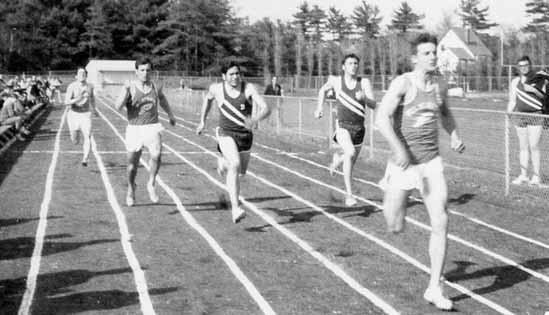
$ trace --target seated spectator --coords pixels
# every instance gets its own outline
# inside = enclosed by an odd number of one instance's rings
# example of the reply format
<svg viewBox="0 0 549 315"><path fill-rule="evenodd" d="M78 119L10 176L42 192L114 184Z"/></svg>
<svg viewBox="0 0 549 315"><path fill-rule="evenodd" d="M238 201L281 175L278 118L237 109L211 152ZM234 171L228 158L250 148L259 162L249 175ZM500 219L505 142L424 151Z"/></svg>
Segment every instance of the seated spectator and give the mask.
<svg viewBox="0 0 549 315"><path fill-rule="evenodd" d="M22 141L26 140L23 135L30 135L30 131L24 125L25 118L27 117L27 113L19 100L16 96L12 95L5 98L2 108L0 111L0 125L5 126L13 126L20 132L16 135L17 139Z"/></svg>

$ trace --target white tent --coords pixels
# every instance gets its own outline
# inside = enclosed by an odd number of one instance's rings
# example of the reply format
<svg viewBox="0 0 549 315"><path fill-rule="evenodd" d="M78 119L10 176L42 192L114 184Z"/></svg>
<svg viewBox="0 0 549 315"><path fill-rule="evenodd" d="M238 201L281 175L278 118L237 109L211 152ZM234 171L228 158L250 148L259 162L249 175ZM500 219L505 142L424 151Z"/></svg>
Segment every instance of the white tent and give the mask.
<svg viewBox="0 0 549 315"><path fill-rule="evenodd" d="M122 84L127 80L133 79L135 74L135 60L91 60L86 67L88 74L88 82L93 83L96 89L102 89L104 85L113 84L115 85Z"/></svg>

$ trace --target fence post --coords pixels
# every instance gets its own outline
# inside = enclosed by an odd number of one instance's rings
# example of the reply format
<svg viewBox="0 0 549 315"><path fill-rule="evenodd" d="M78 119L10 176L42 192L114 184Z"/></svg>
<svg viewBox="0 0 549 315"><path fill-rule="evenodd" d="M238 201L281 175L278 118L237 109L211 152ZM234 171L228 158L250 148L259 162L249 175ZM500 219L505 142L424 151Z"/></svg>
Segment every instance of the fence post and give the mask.
<svg viewBox="0 0 549 315"><path fill-rule="evenodd" d="M509 119L509 114L505 113L505 130L504 134L505 150L505 196L508 196L510 187L509 188L510 178L510 155L509 134L509 130L510 126Z"/></svg>
<svg viewBox="0 0 549 315"><path fill-rule="evenodd" d="M374 155L374 111L371 109L369 109L370 114L369 117L369 159L373 159Z"/></svg>
<svg viewBox="0 0 549 315"><path fill-rule="evenodd" d="M299 104L298 109L299 110L298 115L298 130L299 136L298 134L300 141L302 138L302 118L303 112L302 114L303 109L303 105L302 100L300 97L298 104Z"/></svg>
<svg viewBox="0 0 549 315"><path fill-rule="evenodd" d="M328 144L328 148L331 149L332 149L332 143L331 139L333 132L333 127L334 129L333 122L333 101L330 101L328 102L329 106L329 116L328 114L329 121L328 136L327 134Z"/></svg>
<svg viewBox="0 0 549 315"><path fill-rule="evenodd" d="M281 98L279 97L277 97L276 108L277 112L276 121L276 134L279 135L280 135L281 123L282 114L281 107Z"/></svg>

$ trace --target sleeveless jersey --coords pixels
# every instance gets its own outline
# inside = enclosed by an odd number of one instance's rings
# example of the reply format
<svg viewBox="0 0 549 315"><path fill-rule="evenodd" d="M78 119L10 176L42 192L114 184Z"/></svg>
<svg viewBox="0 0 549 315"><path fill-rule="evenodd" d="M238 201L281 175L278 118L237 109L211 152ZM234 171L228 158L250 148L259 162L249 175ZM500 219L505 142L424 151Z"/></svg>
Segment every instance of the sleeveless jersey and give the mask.
<svg viewBox="0 0 549 315"><path fill-rule="evenodd" d="M71 105L71 111L82 113L90 111L90 96L92 93L92 87L86 82L84 86L79 82L74 82L70 85L74 94L72 98L77 98L84 97L80 102Z"/></svg>
<svg viewBox="0 0 549 315"><path fill-rule="evenodd" d="M528 112L532 113L537 112L541 112L543 104L541 99L532 92L528 92L524 90L524 85L519 77L518 83L516 89L516 102L515 111L520 112Z"/></svg>
<svg viewBox="0 0 549 315"><path fill-rule="evenodd" d="M133 81L130 85L130 94L126 104L129 125L142 125L158 123L158 94L155 86L152 82L150 92L145 93L138 88Z"/></svg>
<svg viewBox="0 0 549 315"><path fill-rule="evenodd" d="M364 125L365 111L365 96L362 90L361 77L357 78L356 86L352 89L348 88L345 83L344 76L341 76L341 88L336 92L337 106L337 111L336 116L338 120L360 125ZM360 100L356 95L362 94Z"/></svg>
<svg viewBox="0 0 549 315"><path fill-rule="evenodd" d="M439 155L438 146L438 120L440 112L441 98L439 92L439 86L437 82L430 91L423 91L416 86L411 78L404 77L410 83L410 88L397 108L394 115L394 129L396 134L404 145L410 157L412 164L418 164L428 162Z"/></svg>
<svg viewBox="0 0 549 315"><path fill-rule="evenodd" d="M240 131L249 131L245 128L244 119L252 115L252 103L245 97L245 90L246 82L241 82L240 94L235 98L231 98L228 94L225 87L225 83L222 83L223 89L223 103L218 104L219 114L219 127L227 130Z"/></svg>

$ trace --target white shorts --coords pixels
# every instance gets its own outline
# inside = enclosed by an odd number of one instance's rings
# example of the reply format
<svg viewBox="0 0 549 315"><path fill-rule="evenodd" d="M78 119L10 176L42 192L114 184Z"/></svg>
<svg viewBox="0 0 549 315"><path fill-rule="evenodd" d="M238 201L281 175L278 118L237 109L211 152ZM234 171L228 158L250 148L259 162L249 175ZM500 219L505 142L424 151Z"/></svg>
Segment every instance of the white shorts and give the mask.
<svg viewBox="0 0 549 315"><path fill-rule="evenodd" d="M443 172L444 169L441 156L437 156L437 157L425 163L415 165L411 165L404 169L396 165L392 161L388 161L386 173L386 182L388 186L401 189L402 190L408 190L417 189L423 194L425 186L425 179L440 176Z"/></svg>
<svg viewBox="0 0 549 315"><path fill-rule="evenodd" d="M69 110L67 117L67 121L68 127L71 132L75 131L80 130L85 134L90 134L91 130L91 112L81 112L83 113L72 111L74 110Z"/></svg>
<svg viewBox="0 0 549 315"><path fill-rule="evenodd" d="M154 123L156 124L136 125L128 125L126 129L125 139L126 149L129 152L135 152L140 151L144 147L146 147L151 155L159 155L161 151L161 133L164 129L160 123Z"/></svg>

